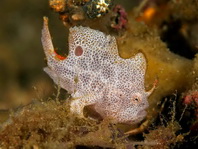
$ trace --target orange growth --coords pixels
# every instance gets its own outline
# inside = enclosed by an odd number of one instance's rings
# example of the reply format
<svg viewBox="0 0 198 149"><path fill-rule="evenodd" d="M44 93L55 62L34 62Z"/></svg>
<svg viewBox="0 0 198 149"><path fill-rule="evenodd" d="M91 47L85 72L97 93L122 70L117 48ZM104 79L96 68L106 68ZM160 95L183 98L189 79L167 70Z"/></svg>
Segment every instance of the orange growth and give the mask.
<svg viewBox="0 0 198 149"><path fill-rule="evenodd" d="M56 51L54 51L55 55L56 58L60 60L63 60L67 58L56 53Z"/></svg>

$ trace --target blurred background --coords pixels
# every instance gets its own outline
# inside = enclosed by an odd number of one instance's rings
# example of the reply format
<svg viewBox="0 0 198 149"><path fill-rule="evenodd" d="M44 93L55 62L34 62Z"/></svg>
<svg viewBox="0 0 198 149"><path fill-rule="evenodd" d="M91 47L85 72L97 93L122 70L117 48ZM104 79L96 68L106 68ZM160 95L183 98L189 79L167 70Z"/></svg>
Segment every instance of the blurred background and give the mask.
<svg viewBox="0 0 198 149"><path fill-rule="evenodd" d="M41 99L45 99L54 94L52 93L56 93L56 89L51 79L44 73L43 69L46 65L45 58L41 43L41 32L43 19L43 15L49 17L49 25L50 31L52 35L54 44L56 48L63 50L67 49L67 33L68 29L64 27L62 23L59 19L57 14L50 10L48 3L48 0L21 0L15 1L1 0L0 9L0 16L0 61L0 121L5 121L3 116L9 109L13 109L28 104L34 100ZM137 3L141 0L115 0L115 3L119 3L129 10Z"/></svg>
<svg viewBox="0 0 198 149"><path fill-rule="evenodd" d="M63 29L63 25L58 21L58 17L55 17L56 14L50 11L48 7L48 0L30 0L10 1L2 0L0 7L1 12L0 15L1 20L0 27L0 71L1 69L0 78L0 110L4 110L17 107L28 103L34 98L38 98L37 96L43 97L49 94L52 88L50 79L43 73L42 69L45 65L44 56L40 40L42 24L42 17L45 16L52 18L51 25L53 31L57 29L57 34ZM64 41L64 38L61 40Z"/></svg>

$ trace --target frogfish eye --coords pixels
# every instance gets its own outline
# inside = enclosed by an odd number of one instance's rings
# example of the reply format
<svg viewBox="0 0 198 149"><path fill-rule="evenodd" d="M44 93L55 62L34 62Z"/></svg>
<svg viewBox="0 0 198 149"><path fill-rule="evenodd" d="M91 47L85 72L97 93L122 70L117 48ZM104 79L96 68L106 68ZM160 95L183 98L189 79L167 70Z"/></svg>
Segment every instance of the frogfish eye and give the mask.
<svg viewBox="0 0 198 149"><path fill-rule="evenodd" d="M141 96L135 95L132 97L132 102L136 104L141 103Z"/></svg>

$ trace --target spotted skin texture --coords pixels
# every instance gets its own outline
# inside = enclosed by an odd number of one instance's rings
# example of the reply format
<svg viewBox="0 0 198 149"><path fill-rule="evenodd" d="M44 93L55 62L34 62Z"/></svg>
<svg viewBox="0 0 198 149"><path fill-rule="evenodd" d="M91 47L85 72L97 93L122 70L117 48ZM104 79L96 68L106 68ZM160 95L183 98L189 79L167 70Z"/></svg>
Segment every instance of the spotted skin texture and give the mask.
<svg viewBox="0 0 198 149"><path fill-rule="evenodd" d="M139 122L145 118L146 114L146 109L148 105L147 97L151 94L152 90L145 92L144 79L146 67L146 61L144 55L141 53L136 54L135 56L128 59L124 59L119 56L115 37L108 35L96 30L91 29L87 27L82 27L82 26L70 28L69 33L69 55L65 58L61 58L55 53L48 27L48 22L47 18L44 18L44 26L42 32L42 42L47 61L48 66L43 69L53 80L58 85L69 92L73 98L70 107L71 112L83 118L83 110L85 106L92 105L97 113L98 113L105 119L109 119L115 123L121 123L134 124Z"/></svg>

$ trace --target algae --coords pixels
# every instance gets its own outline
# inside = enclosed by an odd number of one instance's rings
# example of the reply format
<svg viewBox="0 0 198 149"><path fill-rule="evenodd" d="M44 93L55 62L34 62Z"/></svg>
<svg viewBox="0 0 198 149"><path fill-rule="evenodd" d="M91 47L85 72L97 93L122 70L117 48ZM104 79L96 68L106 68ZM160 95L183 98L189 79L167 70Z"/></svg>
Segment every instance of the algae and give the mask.
<svg viewBox="0 0 198 149"><path fill-rule="evenodd" d="M118 129L107 121L100 123L98 121L89 119L87 118L81 119L73 115L69 111L69 99L61 102L53 100L49 100L44 102L36 102L25 107L20 110L15 114L11 116L10 120L4 124L1 128L0 139L1 141L0 146L4 148L22 148L20 147L27 148L37 147L40 148L75 148L77 145L92 146L115 147L121 145L125 142L126 138L123 133L119 132Z"/></svg>

